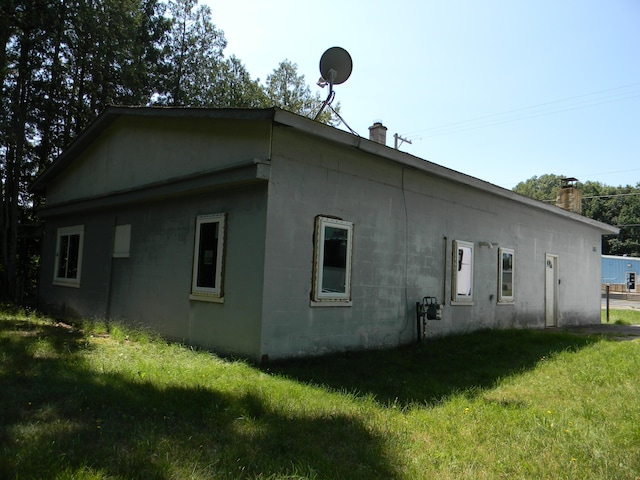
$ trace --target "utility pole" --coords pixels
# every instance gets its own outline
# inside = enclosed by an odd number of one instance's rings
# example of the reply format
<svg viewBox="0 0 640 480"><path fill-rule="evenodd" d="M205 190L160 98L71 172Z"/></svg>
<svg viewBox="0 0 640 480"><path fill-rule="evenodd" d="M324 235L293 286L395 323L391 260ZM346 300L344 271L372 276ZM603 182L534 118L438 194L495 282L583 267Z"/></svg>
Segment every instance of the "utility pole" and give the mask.
<svg viewBox="0 0 640 480"><path fill-rule="evenodd" d="M394 136L394 148L397 149L398 149L400 145L404 142L405 142L409 144L413 143L410 140L406 139L399 135L400 134L395 133Z"/></svg>

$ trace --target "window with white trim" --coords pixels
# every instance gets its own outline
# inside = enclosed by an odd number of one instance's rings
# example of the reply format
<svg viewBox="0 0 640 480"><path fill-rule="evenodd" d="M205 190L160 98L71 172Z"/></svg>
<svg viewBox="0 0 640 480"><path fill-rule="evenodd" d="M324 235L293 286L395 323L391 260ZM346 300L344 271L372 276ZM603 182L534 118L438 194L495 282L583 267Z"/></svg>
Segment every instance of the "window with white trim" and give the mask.
<svg viewBox="0 0 640 480"><path fill-rule="evenodd" d="M226 214L199 215L196 220L195 242L194 249L192 285L192 297L199 299L215 298L219 299L223 297L223 278L225 231Z"/></svg>
<svg viewBox="0 0 640 480"><path fill-rule="evenodd" d="M315 223L312 302L321 305L351 305L351 267L353 223L322 216L317 216Z"/></svg>
<svg viewBox="0 0 640 480"><path fill-rule="evenodd" d="M506 248L499 248L499 274L498 297L498 303L513 303L514 299L514 250Z"/></svg>
<svg viewBox="0 0 640 480"><path fill-rule="evenodd" d="M473 303L473 279L474 257L474 244L470 242L455 240L453 242L452 283L452 301L460 303Z"/></svg>
<svg viewBox="0 0 640 480"><path fill-rule="evenodd" d="M80 286L83 247L84 225L70 226L57 229L56 251L54 267L54 276L53 283L59 285L78 287Z"/></svg>

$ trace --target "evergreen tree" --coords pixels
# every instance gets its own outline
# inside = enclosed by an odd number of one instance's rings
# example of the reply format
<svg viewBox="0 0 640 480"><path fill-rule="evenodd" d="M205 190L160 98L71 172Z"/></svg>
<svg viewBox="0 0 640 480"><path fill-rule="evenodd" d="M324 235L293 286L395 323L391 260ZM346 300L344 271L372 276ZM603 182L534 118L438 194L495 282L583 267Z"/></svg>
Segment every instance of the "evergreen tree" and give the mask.
<svg viewBox="0 0 640 480"><path fill-rule="evenodd" d="M78 136L87 125L108 105L151 105L213 107L269 107L275 105L311 118L322 104L319 94L313 95L293 63L284 60L264 84L252 79L242 62L233 56L225 60L223 53L226 43L223 32L213 24L209 6L198 6L197 0L107 0L3 0L0 4L0 202L0 296L13 300L20 299L28 278L33 276L39 248L25 232L28 225L36 221L34 211L41 199L29 196L28 186L37 175ZM325 111L319 121L334 123L331 112Z"/></svg>
<svg viewBox="0 0 640 480"><path fill-rule="evenodd" d="M210 104L222 107L251 108L260 108L269 106L269 102L264 90L258 80L253 80L246 68L237 57L232 56L220 65L220 78L210 100Z"/></svg>
<svg viewBox="0 0 640 480"><path fill-rule="evenodd" d="M197 7L197 0L169 0L168 5L171 26L164 43L164 66L165 77L161 82L162 88L155 101L160 104L175 106L211 106L215 101L216 84L220 76L223 59L223 50L227 45L222 31L211 22L211 10L207 5Z"/></svg>
<svg viewBox="0 0 640 480"><path fill-rule="evenodd" d="M297 64L293 63L288 60L284 60L279 65L266 79L265 92L268 102L272 105L307 117L314 118L321 107L323 100L317 92L314 96L311 92L310 87L306 84L304 75L298 75L297 68ZM332 125L336 125L340 122L330 110L325 110L318 119L318 121ZM339 104L333 108L338 112L340 109Z"/></svg>
<svg viewBox="0 0 640 480"><path fill-rule="evenodd" d="M0 294L11 299L19 299L25 278L31 274L29 262L32 254L18 248L20 225L32 222L34 200L27 193L27 185L108 104L147 104L155 90L156 68L152 62L160 57L159 43L169 22L160 15L163 5L153 0L11 0L3 2L0 12L0 79L2 90L0 101L0 174L2 185L0 204Z"/></svg>

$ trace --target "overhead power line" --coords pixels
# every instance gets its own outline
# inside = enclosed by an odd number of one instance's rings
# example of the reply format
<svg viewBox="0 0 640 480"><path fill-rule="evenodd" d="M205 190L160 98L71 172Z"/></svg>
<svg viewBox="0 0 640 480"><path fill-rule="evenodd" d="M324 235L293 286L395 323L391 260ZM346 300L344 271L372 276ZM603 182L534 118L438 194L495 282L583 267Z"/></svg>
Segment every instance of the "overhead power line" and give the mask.
<svg viewBox="0 0 640 480"><path fill-rule="evenodd" d="M570 97L558 100L547 102L488 115L419 130L405 134L408 139L426 138L456 133L534 118L609 103L640 97L640 82L630 84L613 88Z"/></svg>
<svg viewBox="0 0 640 480"><path fill-rule="evenodd" d="M615 194L607 195L587 196L582 196L581 199L603 198L622 197L627 196L635 196L640 195L640 192L634 192L636 193L631 193Z"/></svg>
<svg viewBox="0 0 640 480"><path fill-rule="evenodd" d="M604 175L613 174L624 173L640 171L640 167L635 169L631 169L612 171L595 173L591 173L587 174L581 173L576 174L576 176L578 176L582 178L587 177L599 176Z"/></svg>
<svg viewBox="0 0 640 480"><path fill-rule="evenodd" d="M635 196L640 195L640 192L635 192L631 193L615 194L605 195L583 196L581 196L581 200L599 198L611 198L616 197ZM552 198L554 199L547 199L541 200L544 202L549 203L556 202L557 198Z"/></svg>

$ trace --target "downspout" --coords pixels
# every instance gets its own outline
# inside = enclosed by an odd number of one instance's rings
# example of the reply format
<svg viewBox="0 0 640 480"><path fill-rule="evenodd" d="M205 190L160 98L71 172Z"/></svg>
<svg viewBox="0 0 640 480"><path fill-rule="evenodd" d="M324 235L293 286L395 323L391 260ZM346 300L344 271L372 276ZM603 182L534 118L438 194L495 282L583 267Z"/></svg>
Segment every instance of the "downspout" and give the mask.
<svg viewBox="0 0 640 480"><path fill-rule="evenodd" d="M262 281L259 311L259 321L260 331L258 343L258 354L256 357L260 359L260 363L264 365L269 362L269 352L265 351L263 339L264 335L264 314L265 308L264 304L266 280L265 276L266 272L267 246L267 232L269 228L269 203L272 179L269 173L269 179L267 183L266 192L264 229L264 240L262 243L263 252L262 271ZM267 160L271 168L272 163L274 134L274 127L276 112L275 107L269 124Z"/></svg>
<svg viewBox="0 0 640 480"><path fill-rule="evenodd" d="M401 187L403 199L405 218L405 283L404 287L405 297L405 305L406 309L405 316L406 321L404 327L398 332L399 338L399 343L401 343L401 336L407 329L410 323L411 313L411 302L409 301L408 284L408 260L409 256L408 247L409 239L408 224L408 207L405 186L405 174L406 168L402 166ZM418 330L418 337L420 336L420 332Z"/></svg>
<svg viewBox="0 0 640 480"><path fill-rule="evenodd" d="M273 134L274 130L275 114L275 110L274 108L273 114L271 118L269 129L268 153L267 161L271 161L272 157L273 145Z"/></svg>
<svg viewBox="0 0 640 480"><path fill-rule="evenodd" d="M449 263L449 259L447 254L448 248L448 237L444 235L444 259L443 278L442 305L446 305L446 299L447 273L447 266Z"/></svg>

